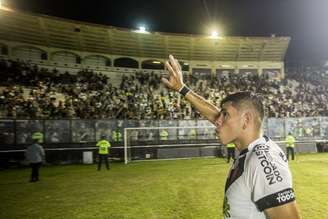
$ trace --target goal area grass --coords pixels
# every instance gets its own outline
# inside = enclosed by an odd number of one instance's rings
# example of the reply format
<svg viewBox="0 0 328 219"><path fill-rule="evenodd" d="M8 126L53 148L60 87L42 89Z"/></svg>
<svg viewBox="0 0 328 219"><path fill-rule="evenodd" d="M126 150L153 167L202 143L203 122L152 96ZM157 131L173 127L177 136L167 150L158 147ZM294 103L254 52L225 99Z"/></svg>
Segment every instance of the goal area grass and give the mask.
<svg viewBox="0 0 328 219"><path fill-rule="evenodd" d="M191 218L200 219L223 218L222 207L225 181L229 167L224 158L195 158L178 160L133 162L126 165L122 163L113 163L109 171L103 166L101 171L97 171L96 165L78 165L44 166L40 169L40 182L34 183L29 183L30 168L0 170L0 218L22 218L27 219L48 218L119 219L164 219ZM298 154L295 161L290 161L290 166L293 176L293 180L296 197L303 218L320 219L328 219L328 153L320 154Z"/></svg>

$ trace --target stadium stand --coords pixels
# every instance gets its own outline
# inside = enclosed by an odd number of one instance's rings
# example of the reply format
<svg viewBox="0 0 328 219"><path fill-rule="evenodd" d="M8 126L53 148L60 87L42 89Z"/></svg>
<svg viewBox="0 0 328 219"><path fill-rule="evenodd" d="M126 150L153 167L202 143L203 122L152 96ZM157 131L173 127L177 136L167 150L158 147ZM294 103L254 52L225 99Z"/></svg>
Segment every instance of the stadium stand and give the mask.
<svg viewBox="0 0 328 219"><path fill-rule="evenodd" d="M192 109L191 105L182 99L177 103L176 93L168 92L159 83L161 77L157 74L144 72L141 70L134 74L123 75L118 83L114 86L108 76L96 73L90 70L81 70L74 74L67 72L60 72L55 69L50 70L22 61L2 60L0 62L0 80L1 89L0 93L1 107L0 113L3 118L28 118L32 119L49 118L71 118L92 119L97 118L120 119L200 119L199 114ZM222 77L218 80L210 79L198 79L191 76L187 77L191 88L218 105L221 99L228 94L243 90L250 90L262 94L264 98L268 117L284 118L289 117L303 117L328 116L327 95L327 75L324 68L314 71L309 68L305 73L299 72L287 72L285 79L270 79L264 75L250 74L230 74Z"/></svg>
<svg viewBox="0 0 328 219"><path fill-rule="evenodd" d="M113 139L112 133L117 132L123 133L125 127L152 127L179 126L180 131L187 126L200 126L205 124L203 118L179 95L164 88L159 79L165 72L163 63L170 53L176 55L180 60L185 80L192 89L217 105L228 94L242 90L250 90L264 95L267 119L264 126L265 133L276 139L283 139L288 131L292 131L295 136L302 140L311 140L310 146L304 146L301 151L314 150L315 140L324 140L328 134L328 124L327 89L328 75L325 67L297 69L285 72L284 57L290 41L290 37L225 37L218 39L210 39L206 36L181 34L155 33L141 34L129 29L111 27L15 11L2 11L0 22L0 130L0 150L7 163L10 152L18 160L23 148L30 142L29 137L33 131L41 131L45 133L45 148L53 154L49 160L80 161L84 151L92 150L95 141L105 132ZM184 152L163 148L138 148L142 151L135 157L144 158L151 154L150 158L166 157L171 153L186 156L195 152L200 156L217 154L216 147L205 153L203 149L214 142L217 146L217 138L208 131L211 136L200 135L200 131L191 139L179 136L178 128L175 132L173 139L163 142L158 138L160 129L156 132L139 131L137 145L162 144L190 144L205 143L199 148L183 148ZM121 140L113 143L113 152L116 157L122 158L123 135Z"/></svg>

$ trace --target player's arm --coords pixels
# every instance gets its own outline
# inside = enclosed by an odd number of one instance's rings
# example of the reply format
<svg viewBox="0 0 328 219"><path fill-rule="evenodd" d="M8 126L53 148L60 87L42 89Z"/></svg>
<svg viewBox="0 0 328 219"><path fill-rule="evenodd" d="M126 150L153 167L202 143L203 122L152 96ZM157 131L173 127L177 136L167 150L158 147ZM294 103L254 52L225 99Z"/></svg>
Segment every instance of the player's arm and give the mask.
<svg viewBox="0 0 328 219"><path fill-rule="evenodd" d="M269 208L265 210L264 211L268 219L300 219L301 217L297 206L296 201L294 201L283 205L271 208Z"/></svg>
<svg viewBox="0 0 328 219"><path fill-rule="evenodd" d="M185 97L203 116L213 123L214 123L217 118L219 114L219 111L217 107L206 100L202 97L191 90L190 90ZM164 77L161 79L164 84L168 87L176 91L178 91L185 85L183 81L183 77L182 73L181 68L177 60L171 55L169 57L169 61L165 62L165 66L169 72L169 78L164 78Z"/></svg>
<svg viewBox="0 0 328 219"><path fill-rule="evenodd" d="M285 158L279 156L273 152L267 151L265 149L266 145L258 145L253 148L250 156L248 166L249 167L247 173L249 176L247 182L252 194L252 200L255 204L260 212L264 212L268 219L297 219L301 218L296 202L295 192L292 188L292 176Z"/></svg>

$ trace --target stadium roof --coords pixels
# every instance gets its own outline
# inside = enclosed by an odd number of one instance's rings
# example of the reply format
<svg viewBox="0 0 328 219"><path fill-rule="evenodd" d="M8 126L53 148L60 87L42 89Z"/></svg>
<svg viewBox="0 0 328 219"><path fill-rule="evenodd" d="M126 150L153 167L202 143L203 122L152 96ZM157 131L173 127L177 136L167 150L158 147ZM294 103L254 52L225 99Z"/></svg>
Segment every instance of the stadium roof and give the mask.
<svg viewBox="0 0 328 219"><path fill-rule="evenodd" d="M202 35L180 34L155 32L148 34L138 33L130 29L121 28L87 23L42 15L37 15L29 13L13 11L0 10L0 39L50 47L55 47L65 49L124 56L162 58L166 58L169 54L173 54L178 58L184 60L227 61L283 61L290 41L290 37L233 37L227 36L217 39L212 39L208 36Z"/></svg>

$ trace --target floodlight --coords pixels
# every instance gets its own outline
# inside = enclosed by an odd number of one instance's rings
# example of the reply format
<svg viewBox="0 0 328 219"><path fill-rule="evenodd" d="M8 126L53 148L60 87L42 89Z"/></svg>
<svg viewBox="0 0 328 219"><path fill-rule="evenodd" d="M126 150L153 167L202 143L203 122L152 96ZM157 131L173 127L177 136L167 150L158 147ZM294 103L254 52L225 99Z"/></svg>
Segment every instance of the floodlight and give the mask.
<svg viewBox="0 0 328 219"><path fill-rule="evenodd" d="M140 26L139 29L140 32L145 32L146 31L146 27L144 26Z"/></svg>
<svg viewBox="0 0 328 219"><path fill-rule="evenodd" d="M211 34L210 38L217 39L219 38L219 33L217 31L213 30Z"/></svg>
<svg viewBox="0 0 328 219"><path fill-rule="evenodd" d="M142 25L143 26L139 26L139 29L132 32L142 33L146 34L149 33L146 29L146 27Z"/></svg>

